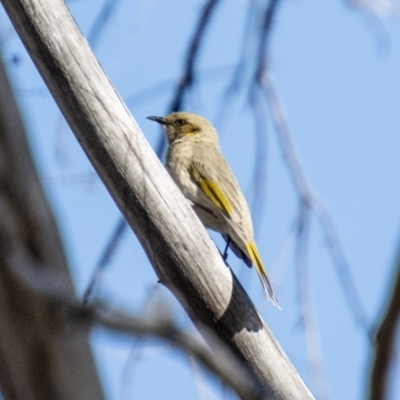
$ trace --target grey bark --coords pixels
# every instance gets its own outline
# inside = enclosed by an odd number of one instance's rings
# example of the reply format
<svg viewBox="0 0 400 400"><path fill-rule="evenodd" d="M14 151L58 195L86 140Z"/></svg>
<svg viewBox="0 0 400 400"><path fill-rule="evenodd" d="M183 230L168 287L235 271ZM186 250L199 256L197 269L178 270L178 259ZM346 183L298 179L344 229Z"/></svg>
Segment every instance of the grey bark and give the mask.
<svg viewBox="0 0 400 400"><path fill-rule="evenodd" d="M73 399L98 400L103 398L101 389L88 340L87 331L75 329L73 325L63 320L61 309L45 299L23 283L15 274L15 269L18 265L29 264L38 274L46 271L56 276L71 296L75 296L61 240L50 208L38 177L29 149L24 128L3 64L0 59L0 390L6 399L24 400L37 399Z"/></svg>
<svg viewBox="0 0 400 400"><path fill-rule="evenodd" d="M64 4L61 0L2 0L4 6L27 49L80 143L115 201L139 239L161 282L173 292L196 324L210 329L232 349L249 367L269 399L312 399L313 397L235 277L224 264L214 244L182 195L167 174L95 58Z"/></svg>

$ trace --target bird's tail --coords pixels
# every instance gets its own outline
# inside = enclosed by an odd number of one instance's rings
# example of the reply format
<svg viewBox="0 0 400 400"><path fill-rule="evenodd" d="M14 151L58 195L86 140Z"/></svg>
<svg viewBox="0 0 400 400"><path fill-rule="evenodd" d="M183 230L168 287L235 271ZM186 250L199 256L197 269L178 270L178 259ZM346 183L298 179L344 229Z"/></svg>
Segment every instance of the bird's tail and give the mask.
<svg viewBox="0 0 400 400"><path fill-rule="evenodd" d="M262 284L265 293L268 299L270 299L274 305L280 308L279 304L276 297L272 284L268 276L267 271L263 262L260 255L255 242L252 242L245 245L247 249L251 259L254 264Z"/></svg>

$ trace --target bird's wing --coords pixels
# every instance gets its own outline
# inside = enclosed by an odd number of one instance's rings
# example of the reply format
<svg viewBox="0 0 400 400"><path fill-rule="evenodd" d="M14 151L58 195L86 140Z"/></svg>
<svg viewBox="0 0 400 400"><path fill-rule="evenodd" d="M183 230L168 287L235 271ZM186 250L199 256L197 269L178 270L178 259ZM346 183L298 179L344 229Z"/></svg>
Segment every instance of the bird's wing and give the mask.
<svg viewBox="0 0 400 400"><path fill-rule="evenodd" d="M220 210L228 223L243 243L234 243L234 247L238 247L234 253L245 260L250 259L254 263L266 295L275 305L279 307L272 285L270 281L265 267L253 238L253 233L251 219L247 204L233 173L224 157L219 152L210 150L207 154L205 162L194 157L189 167L189 173L192 179L201 189L209 201ZM214 158L211 162L210 157ZM210 162L207 163L207 157ZM247 265L252 265L246 262Z"/></svg>
<svg viewBox="0 0 400 400"><path fill-rule="evenodd" d="M189 168L189 173L193 181L199 186L209 202L210 202L220 210L227 221L242 239L246 242L252 239L253 235L251 220L250 214L246 202L235 177L229 165L220 152L209 149L205 161L203 153L201 161L195 154ZM208 158L210 162L207 162Z"/></svg>
<svg viewBox="0 0 400 400"><path fill-rule="evenodd" d="M231 218L233 214L232 200L228 198L222 186L216 178L215 173L211 174L209 170L205 164L197 161L193 161L189 168L189 173L194 182L199 186L209 200L216 206L224 213L226 217Z"/></svg>

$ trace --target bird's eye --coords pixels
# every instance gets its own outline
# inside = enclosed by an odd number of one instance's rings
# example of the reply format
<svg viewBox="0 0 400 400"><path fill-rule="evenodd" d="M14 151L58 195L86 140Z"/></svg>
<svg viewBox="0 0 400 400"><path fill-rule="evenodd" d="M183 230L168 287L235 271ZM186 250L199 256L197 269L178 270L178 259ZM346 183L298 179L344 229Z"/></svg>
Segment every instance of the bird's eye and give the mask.
<svg viewBox="0 0 400 400"><path fill-rule="evenodd" d="M187 123L186 122L184 119L183 119L179 119L176 121L176 125L178 126L182 126Z"/></svg>

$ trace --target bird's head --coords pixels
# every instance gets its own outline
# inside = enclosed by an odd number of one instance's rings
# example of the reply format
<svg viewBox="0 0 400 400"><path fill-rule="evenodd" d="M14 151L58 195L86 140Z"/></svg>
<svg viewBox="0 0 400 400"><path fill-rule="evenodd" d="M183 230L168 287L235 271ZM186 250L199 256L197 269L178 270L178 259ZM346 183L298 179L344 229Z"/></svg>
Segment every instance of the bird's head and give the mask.
<svg viewBox="0 0 400 400"><path fill-rule="evenodd" d="M151 116L146 118L157 122L161 124L166 132L169 144L171 144L177 140L183 138L191 138L216 142L218 142L217 133L212 124L205 118L197 114L186 112L174 112L165 117L161 117Z"/></svg>

